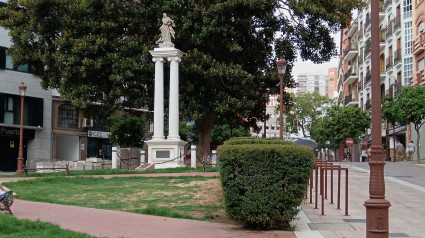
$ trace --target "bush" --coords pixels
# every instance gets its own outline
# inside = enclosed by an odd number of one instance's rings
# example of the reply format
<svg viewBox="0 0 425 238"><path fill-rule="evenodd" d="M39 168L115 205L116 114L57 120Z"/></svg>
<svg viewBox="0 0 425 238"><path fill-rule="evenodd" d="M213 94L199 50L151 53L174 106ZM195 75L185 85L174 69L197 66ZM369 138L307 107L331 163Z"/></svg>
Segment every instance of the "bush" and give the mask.
<svg viewBox="0 0 425 238"><path fill-rule="evenodd" d="M290 223L299 212L299 207L303 201L310 173L313 167L313 160L314 154L310 147L291 145L267 144L251 144L229 145L229 142L224 145L219 147L218 151L220 158L220 175L223 188L225 209L228 217L233 220L244 223L249 226L258 229L277 229L288 228Z"/></svg>

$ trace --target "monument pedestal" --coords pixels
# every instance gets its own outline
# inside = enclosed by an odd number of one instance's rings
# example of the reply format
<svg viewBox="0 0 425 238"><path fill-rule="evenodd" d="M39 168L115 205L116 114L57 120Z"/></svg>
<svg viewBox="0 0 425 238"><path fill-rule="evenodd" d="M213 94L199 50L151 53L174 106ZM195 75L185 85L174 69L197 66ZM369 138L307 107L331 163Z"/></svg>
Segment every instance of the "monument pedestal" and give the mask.
<svg viewBox="0 0 425 238"><path fill-rule="evenodd" d="M188 142L180 140L150 140L145 142L148 146L148 163L152 163L155 164L155 169L185 167L184 160L184 145Z"/></svg>

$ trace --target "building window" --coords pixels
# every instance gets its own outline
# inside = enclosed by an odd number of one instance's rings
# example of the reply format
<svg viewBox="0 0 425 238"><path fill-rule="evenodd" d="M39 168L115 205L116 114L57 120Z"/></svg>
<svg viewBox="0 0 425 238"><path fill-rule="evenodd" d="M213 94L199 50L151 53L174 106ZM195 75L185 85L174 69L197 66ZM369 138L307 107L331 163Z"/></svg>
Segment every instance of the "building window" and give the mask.
<svg viewBox="0 0 425 238"><path fill-rule="evenodd" d="M58 127L63 128L78 128L78 113L76 109L71 105L67 104L64 104L59 106L58 115Z"/></svg>
<svg viewBox="0 0 425 238"><path fill-rule="evenodd" d="M411 54L412 52L412 43L413 45L412 36L412 22L410 21L406 23L405 24L405 55Z"/></svg>
<svg viewBox="0 0 425 238"><path fill-rule="evenodd" d="M7 48L3 47L0 46L0 69L6 69L19 71L21 72L34 73L31 69L28 64L18 66L14 65L13 64L11 55L6 54L6 52Z"/></svg>
<svg viewBox="0 0 425 238"><path fill-rule="evenodd" d="M410 78L413 72L413 65L412 61L413 61L412 57L411 57L404 59L404 74L403 85L405 86L410 84Z"/></svg>
<svg viewBox="0 0 425 238"><path fill-rule="evenodd" d="M403 6L404 19L412 17L412 0L404 0L403 3L404 8Z"/></svg>
<svg viewBox="0 0 425 238"><path fill-rule="evenodd" d="M14 124L14 98L11 96L5 96L4 99L4 123L7 124Z"/></svg>

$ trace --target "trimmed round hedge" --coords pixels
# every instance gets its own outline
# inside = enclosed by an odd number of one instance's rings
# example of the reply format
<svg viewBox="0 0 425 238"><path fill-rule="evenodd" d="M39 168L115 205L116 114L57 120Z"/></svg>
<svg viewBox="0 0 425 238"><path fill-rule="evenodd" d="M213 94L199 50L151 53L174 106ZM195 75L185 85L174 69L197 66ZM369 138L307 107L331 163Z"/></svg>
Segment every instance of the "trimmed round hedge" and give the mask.
<svg viewBox="0 0 425 238"><path fill-rule="evenodd" d="M226 212L228 217L233 220L244 223L249 226L258 229L281 229L288 228L290 223L299 212L299 207L303 201L313 163L314 154L312 148L303 146L275 144L266 143L264 144L257 143L241 144L232 145L226 143L218 148L218 153L220 157L220 174L224 195L224 203Z"/></svg>

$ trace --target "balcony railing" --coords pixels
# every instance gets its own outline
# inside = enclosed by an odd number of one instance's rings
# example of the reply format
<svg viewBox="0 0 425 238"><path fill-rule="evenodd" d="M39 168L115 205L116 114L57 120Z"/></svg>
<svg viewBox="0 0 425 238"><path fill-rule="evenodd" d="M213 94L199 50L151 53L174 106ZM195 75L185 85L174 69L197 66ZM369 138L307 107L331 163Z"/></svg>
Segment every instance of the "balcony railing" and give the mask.
<svg viewBox="0 0 425 238"><path fill-rule="evenodd" d="M367 40L366 45L364 51L365 59L368 57L371 52L371 44L368 38L368 42Z"/></svg>
<svg viewBox="0 0 425 238"><path fill-rule="evenodd" d="M365 110L370 110L371 108L371 104L370 99L368 99L365 104L365 108L364 106Z"/></svg>
<svg viewBox="0 0 425 238"><path fill-rule="evenodd" d="M424 70L423 70L416 72L416 73L413 77L413 74L410 78L410 86L421 85L425 82L425 77Z"/></svg>
<svg viewBox="0 0 425 238"><path fill-rule="evenodd" d="M343 51L344 57L348 55L347 54L351 51L357 51L357 45L353 45L350 43Z"/></svg>
<svg viewBox="0 0 425 238"><path fill-rule="evenodd" d="M394 25L393 23L393 30L394 34L397 30L402 29L400 28L401 26L401 16L399 15L397 15L393 21Z"/></svg>
<svg viewBox="0 0 425 238"><path fill-rule="evenodd" d="M392 0L385 0L384 7L386 8L392 4Z"/></svg>
<svg viewBox="0 0 425 238"><path fill-rule="evenodd" d="M401 63L401 50L400 48L398 49L394 52L394 65L398 65L396 64Z"/></svg>
<svg viewBox="0 0 425 238"><path fill-rule="evenodd" d="M371 72L369 72L371 71L367 72L364 79L365 79L365 81L364 85L366 86L371 80Z"/></svg>
<svg viewBox="0 0 425 238"><path fill-rule="evenodd" d="M393 66L392 57L393 56L390 56L386 58L386 71L390 70Z"/></svg>
<svg viewBox="0 0 425 238"><path fill-rule="evenodd" d="M381 43L386 41L386 29L382 29L381 31L380 29L380 37L379 38Z"/></svg>
<svg viewBox="0 0 425 238"><path fill-rule="evenodd" d="M350 103L353 102L357 102L358 100L358 95L356 94L350 94L344 97L344 104L345 106Z"/></svg>
<svg viewBox="0 0 425 238"><path fill-rule="evenodd" d="M365 22L364 29L364 33L366 33L371 24L371 20L370 15L367 15Z"/></svg>
<svg viewBox="0 0 425 238"><path fill-rule="evenodd" d="M425 33L423 32L421 33L419 33L419 34L416 38L413 43L413 54L418 54L422 52L425 48Z"/></svg>
<svg viewBox="0 0 425 238"><path fill-rule="evenodd" d="M347 81L348 78L352 76L358 77L357 76L356 70L354 70L350 69L349 71L348 69L348 72L344 74L344 82Z"/></svg>
<svg viewBox="0 0 425 238"><path fill-rule="evenodd" d="M393 24L391 22L387 25L386 30L386 34L385 32L386 38L386 39L390 39L388 38L392 37L393 31Z"/></svg>
<svg viewBox="0 0 425 238"><path fill-rule="evenodd" d="M402 88L401 82L397 83L394 85L394 96L401 92Z"/></svg>
<svg viewBox="0 0 425 238"><path fill-rule="evenodd" d="M384 0L380 0L379 5L379 12L385 12L386 7L385 6Z"/></svg>
<svg viewBox="0 0 425 238"><path fill-rule="evenodd" d="M363 56L361 53L360 56L358 58L358 66L362 65L363 63Z"/></svg>

